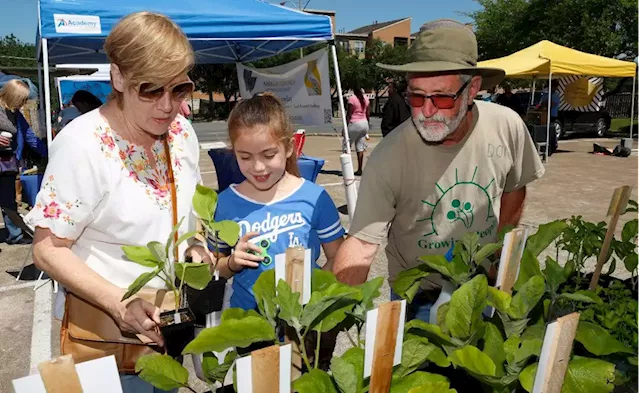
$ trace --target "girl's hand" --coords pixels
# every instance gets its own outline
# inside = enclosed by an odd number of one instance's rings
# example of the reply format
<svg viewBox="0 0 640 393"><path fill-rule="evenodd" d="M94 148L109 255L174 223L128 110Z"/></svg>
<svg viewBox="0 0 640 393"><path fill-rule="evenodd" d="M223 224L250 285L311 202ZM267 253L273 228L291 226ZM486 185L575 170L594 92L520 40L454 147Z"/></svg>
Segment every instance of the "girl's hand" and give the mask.
<svg viewBox="0 0 640 393"><path fill-rule="evenodd" d="M259 263L263 261L263 257L249 253L249 251L253 251L258 254L262 254L262 249L248 240L259 235L259 232L251 232L244 235L238 242L235 247L235 249L228 261L229 269L236 272L248 267L253 268L259 267Z"/></svg>

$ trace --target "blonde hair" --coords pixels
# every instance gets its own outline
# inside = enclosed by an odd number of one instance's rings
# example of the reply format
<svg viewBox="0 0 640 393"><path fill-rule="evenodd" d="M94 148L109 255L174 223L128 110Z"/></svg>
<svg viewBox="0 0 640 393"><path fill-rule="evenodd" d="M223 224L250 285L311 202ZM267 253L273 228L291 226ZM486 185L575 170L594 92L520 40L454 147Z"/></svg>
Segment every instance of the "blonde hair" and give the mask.
<svg viewBox="0 0 640 393"><path fill-rule="evenodd" d="M118 66L121 72L133 86L146 82L151 83L159 87L163 86L180 75L188 73L195 64L195 56L193 50L186 36L176 24L164 15L145 11L129 14L119 21L105 40L104 49L110 62ZM121 93L113 89L114 94L120 103Z"/></svg>
<svg viewBox="0 0 640 393"><path fill-rule="evenodd" d="M228 121L229 136L232 146L240 134L239 133L260 125L268 127L271 132L272 136L285 146L285 151L289 151L293 149L293 130L289 117L281 100L270 92L266 92L255 96L249 99L238 102L230 114ZM295 151L287 160L285 169L289 173L295 176L300 177Z"/></svg>
<svg viewBox="0 0 640 393"><path fill-rule="evenodd" d="M0 106L4 107L11 110L16 110L21 108L28 100L30 93L29 86L23 81L16 79L11 79L0 90Z"/></svg>

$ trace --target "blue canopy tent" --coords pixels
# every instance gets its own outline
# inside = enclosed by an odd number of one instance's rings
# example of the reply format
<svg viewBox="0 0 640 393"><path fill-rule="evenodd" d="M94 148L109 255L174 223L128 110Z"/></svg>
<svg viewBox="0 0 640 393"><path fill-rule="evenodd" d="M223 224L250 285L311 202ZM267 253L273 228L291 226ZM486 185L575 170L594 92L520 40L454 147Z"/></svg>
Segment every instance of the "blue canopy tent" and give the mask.
<svg viewBox="0 0 640 393"><path fill-rule="evenodd" d="M342 91L332 30L331 20L328 16L310 14L257 0L108 0L38 0L39 21L36 43L40 67L44 69L43 97L41 102L45 103L47 135L48 141L52 141L51 122L51 112L48 69L51 64L74 63L108 63L103 47L104 40L118 21L127 14L144 10L165 14L181 27L193 46L198 63L226 63L249 62L322 42L330 42L338 91ZM346 119L342 94L338 94L349 158L348 162L349 172L354 171L351 164ZM351 181L347 191L350 215L355 204L355 184Z"/></svg>

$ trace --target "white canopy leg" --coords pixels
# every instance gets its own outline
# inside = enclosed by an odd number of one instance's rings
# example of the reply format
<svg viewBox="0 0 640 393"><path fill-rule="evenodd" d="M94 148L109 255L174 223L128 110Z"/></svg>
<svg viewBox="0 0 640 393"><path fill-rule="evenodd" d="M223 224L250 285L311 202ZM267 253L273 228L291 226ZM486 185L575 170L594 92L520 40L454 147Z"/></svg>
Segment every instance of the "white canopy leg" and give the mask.
<svg viewBox="0 0 640 393"><path fill-rule="evenodd" d="M44 82L45 118L47 137L48 146L50 146L53 138L52 131L51 111L50 90L49 66L48 51L48 44L47 39L42 38L42 51L44 71Z"/></svg>

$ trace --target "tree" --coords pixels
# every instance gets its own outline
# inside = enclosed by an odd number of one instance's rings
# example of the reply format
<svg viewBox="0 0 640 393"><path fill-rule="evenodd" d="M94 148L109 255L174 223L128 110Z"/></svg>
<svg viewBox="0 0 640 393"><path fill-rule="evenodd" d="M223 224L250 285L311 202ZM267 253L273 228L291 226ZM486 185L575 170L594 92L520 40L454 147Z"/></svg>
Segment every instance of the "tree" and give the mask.
<svg viewBox="0 0 640 393"><path fill-rule="evenodd" d="M481 10L464 14L474 20L475 30L478 41L479 59L484 60L508 55L545 39L574 49L607 57L613 57L622 53L635 57L638 52L638 1L627 0L475 0L482 6Z"/></svg>
<svg viewBox="0 0 640 393"><path fill-rule="evenodd" d="M0 39L0 66L7 67L31 67L36 66L35 51L34 45L21 42L15 35L11 34Z"/></svg>
<svg viewBox="0 0 640 393"><path fill-rule="evenodd" d="M237 96L239 89L235 64L197 64L191 72L191 77L195 84L197 89L206 93L209 95L209 115L213 117L214 111L214 101L213 96L215 92L220 93L224 96L226 105L225 113L223 117L230 112L230 101L232 97Z"/></svg>

